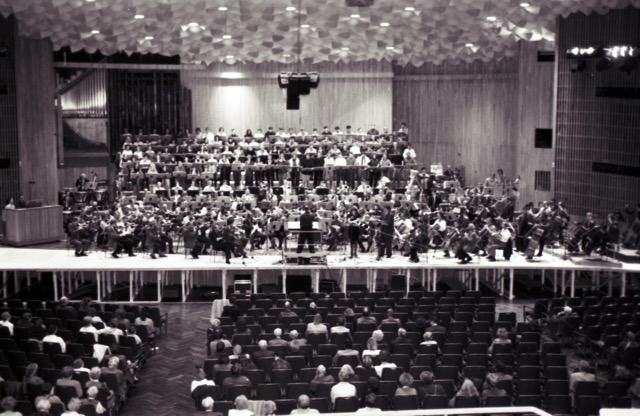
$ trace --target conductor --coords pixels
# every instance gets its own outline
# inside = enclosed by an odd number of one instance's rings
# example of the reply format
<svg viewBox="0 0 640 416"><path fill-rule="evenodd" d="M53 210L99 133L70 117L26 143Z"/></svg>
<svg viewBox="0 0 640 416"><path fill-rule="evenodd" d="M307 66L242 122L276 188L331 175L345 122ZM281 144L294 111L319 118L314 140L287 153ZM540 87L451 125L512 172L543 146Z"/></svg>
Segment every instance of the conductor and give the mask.
<svg viewBox="0 0 640 416"><path fill-rule="evenodd" d="M298 239L297 253L301 253L306 242L309 248L309 253L315 253L314 241L313 222L316 220L315 215L310 212L310 208L306 206L303 213L300 217L300 231Z"/></svg>

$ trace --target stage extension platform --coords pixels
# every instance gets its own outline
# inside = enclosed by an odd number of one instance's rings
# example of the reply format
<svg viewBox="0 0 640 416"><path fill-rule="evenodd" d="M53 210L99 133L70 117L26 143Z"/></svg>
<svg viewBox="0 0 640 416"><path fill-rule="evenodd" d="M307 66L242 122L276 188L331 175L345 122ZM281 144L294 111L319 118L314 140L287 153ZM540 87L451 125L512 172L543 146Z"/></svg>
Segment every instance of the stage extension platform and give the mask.
<svg viewBox="0 0 640 416"><path fill-rule="evenodd" d="M304 273L312 276L312 290L319 291L321 278L327 275L339 277L340 289L346 292L350 273L366 274L366 287L371 291L375 291L378 272L391 270L406 276L406 291L410 290L410 281L418 281L429 290L435 289L445 270L463 271L469 288L480 290L480 283L493 285L497 294L513 300L515 271L535 272L552 272L554 293L558 288L563 294L568 288L570 296L574 295L577 278L586 273L608 280L610 293L614 284L621 294L625 295L628 273L640 273L640 264L618 262L594 262L590 264L577 263L548 253L529 261L515 252L510 261L500 260L490 263L486 258L475 256L473 262L463 265L455 259L445 258L440 250L435 253L421 254L419 263L410 263L407 258L399 255L377 261L372 253L361 253L357 259L349 259L341 252L327 252L327 264L296 265L286 263L281 253L276 251L254 252L249 259L233 258L230 265L225 264L224 257L219 254L194 259L181 253L153 260L146 255L139 254L135 257L112 258L108 252L94 251L86 257L75 257L72 250L0 247L0 268L5 282L11 272L53 272L56 298L68 292L71 286L70 277L82 274L82 278L95 279L98 287L98 300L102 299L116 281L116 276L128 276L132 302L134 290L152 275L158 284L158 300L162 300L161 289L169 274L179 276L179 283L182 287L181 299L186 300L194 283L193 278L194 274L203 272L222 287L222 297L226 298L227 285L232 283L231 273L251 275L253 292L258 290L261 271L278 271L282 276L282 292L287 293L287 275Z"/></svg>

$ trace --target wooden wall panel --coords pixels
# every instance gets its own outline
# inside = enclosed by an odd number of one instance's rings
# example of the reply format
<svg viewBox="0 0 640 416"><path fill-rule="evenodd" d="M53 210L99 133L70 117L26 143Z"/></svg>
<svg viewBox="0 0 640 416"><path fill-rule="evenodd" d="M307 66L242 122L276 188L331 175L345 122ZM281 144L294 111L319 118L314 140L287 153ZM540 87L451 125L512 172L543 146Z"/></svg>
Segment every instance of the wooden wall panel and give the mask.
<svg viewBox="0 0 640 416"><path fill-rule="evenodd" d="M7 46L7 53L5 57L0 57L0 83L7 88L6 94L0 94L0 158L3 162L0 166L0 200L1 208L4 208L5 202L10 196L17 200L20 193L19 172L19 154L16 96L15 67L15 52L14 43L17 36L16 21L13 17L6 18L0 15L0 42Z"/></svg>
<svg viewBox="0 0 640 416"><path fill-rule="evenodd" d="M517 175L514 153L515 135L518 115L516 110L518 74L516 61L510 60L493 63L435 67L427 65L423 68L394 68L396 73L393 84L393 107L394 127L405 121L410 129L411 140L415 145L418 158L428 164L437 163L454 166L464 165L466 184L471 186L481 181L501 167L509 178Z"/></svg>
<svg viewBox="0 0 640 416"><path fill-rule="evenodd" d="M24 195L29 199L42 199L44 204L57 204L57 176L55 107L54 103L55 83L52 46L49 40L36 40L17 37L16 42L16 77L18 120L18 131L20 155L20 187Z"/></svg>
<svg viewBox="0 0 640 416"><path fill-rule="evenodd" d="M636 204L639 200L640 178L636 177L594 172L592 168L594 161L640 168L640 99L604 98L595 96L596 87L608 86L640 88L640 71L637 67L629 76L617 70L620 61L614 63L612 68L604 72L597 72L595 68L596 60L589 60L583 72L571 73L570 60L566 58L564 51L575 45L640 45L640 11L634 8L622 10L612 10L606 15L592 14L588 16L578 13L560 20L557 39L559 52L558 57L557 118L555 187L558 198L566 203L571 214L581 216L590 211L604 216L609 212L619 209L625 204Z"/></svg>
<svg viewBox="0 0 640 416"><path fill-rule="evenodd" d="M546 200L550 200L554 194L553 185L549 192L535 191L534 186L535 171L550 171L553 175L554 149L545 149L535 148L535 128L553 129L554 68L554 62L537 62L537 51L555 51L555 45L544 42L520 42L519 59L518 105L518 120L515 144L516 148L516 173L522 177L520 189L520 207L530 201L535 203Z"/></svg>
<svg viewBox="0 0 640 416"><path fill-rule="evenodd" d="M314 128L320 129L325 125L344 127L349 124L355 129L361 127L366 130L373 123L381 130L384 126L391 128L391 91L392 87L390 65L377 63L366 63L353 65L306 65L301 68L307 71L317 70L320 75L320 84L310 95L301 97L300 111L286 110L283 91L278 87L277 74L281 71L293 70L289 67L274 65L240 65L216 67L206 71L182 71L182 83L192 91L193 127L216 129L223 126L227 132L233 129L243 133L247 129L265 129L270 126L296 129L303 127L310 132ZM224 79L223 72L235 72L242 79Z"/></svg>

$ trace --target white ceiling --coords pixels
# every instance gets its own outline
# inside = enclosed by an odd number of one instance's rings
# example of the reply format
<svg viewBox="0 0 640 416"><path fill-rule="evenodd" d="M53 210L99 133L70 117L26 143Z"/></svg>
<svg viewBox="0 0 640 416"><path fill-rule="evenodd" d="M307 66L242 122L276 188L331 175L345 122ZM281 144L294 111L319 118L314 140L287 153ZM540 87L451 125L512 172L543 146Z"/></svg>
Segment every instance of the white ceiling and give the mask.
<svg viewBox="0 0 640 416"><path fill-rule="evenodd" d="M604 13L613 8L640 7L640 0L528 0L447 0L375 0L372 7L362 8L346 7L344 0L0 0L0 11L5 17L14 13L19 21L20 35L33 38L50 38L57 49L68 45L73 51L101 52L108 55L118 51L180 55L184 64L193 62L211 64L225 59L229 62L290 62L296 59L295 47L298 35L298 10L301 21L302 58L320 62L379 60L394 61L401 65L412 64L470 61L477 60L488 61L516 55L518 41L554 40L555 18L577 12L588 13Z"/></svg>

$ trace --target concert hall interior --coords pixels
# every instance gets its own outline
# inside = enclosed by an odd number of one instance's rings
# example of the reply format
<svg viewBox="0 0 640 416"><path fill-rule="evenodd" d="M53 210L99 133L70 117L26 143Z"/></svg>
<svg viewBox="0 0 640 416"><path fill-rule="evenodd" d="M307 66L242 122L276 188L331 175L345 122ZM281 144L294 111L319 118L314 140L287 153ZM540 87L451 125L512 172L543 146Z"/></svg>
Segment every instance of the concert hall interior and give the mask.
<svg viewBox="0 0 640 416"><path fill-rule="evenodd" d="M640 244L640 0L0 0L0 299L0 406L23 414L192 414L211 409L225 416L462 408L469 415L484 407L509 407L510 413L591 415L605 408L640 408Z"/></svg>

